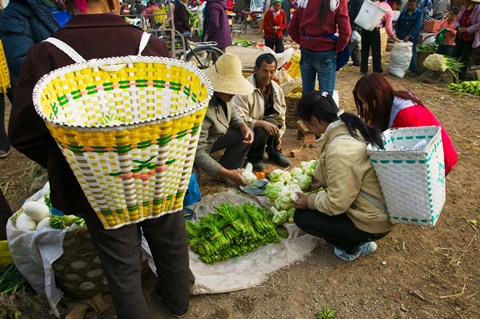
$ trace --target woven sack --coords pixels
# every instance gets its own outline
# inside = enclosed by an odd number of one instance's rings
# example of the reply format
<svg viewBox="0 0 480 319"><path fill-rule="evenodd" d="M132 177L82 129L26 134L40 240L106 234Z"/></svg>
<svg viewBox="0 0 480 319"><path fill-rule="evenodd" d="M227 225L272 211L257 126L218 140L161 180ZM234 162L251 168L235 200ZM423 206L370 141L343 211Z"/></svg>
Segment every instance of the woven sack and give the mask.
<svg viewBox="0 0 480 319"><path fill-rule="evenodd" d="M190 178L201 125L213 90L209 80L199 69L185 62L166 58L154 57L131 56L93 60L77 63L55 70L41 78L34 89L33 98L36 111L45 122L80 184L89 202L106 229L111 229L181 210L183 200Z"/></svg>
<svg viewBox="0 0 480 319"><path fill-rule="evenodd" d="M390 218L391 223L404 223L429 227L433 227L438 219L445 202L445 172L443 148L440 127L429 126L407 128L389 129L384 132L384 151L370 144L367 149L382 189Z"/></svg>
<svg viewBox="0 0 480 319"><path fill-rule="evenodd" d="M99 258L95 252L91 238L86 227L79 227L66 233L63 243L63 253L52 265L56 278L56 285L65 293L70 297L74 299L88 299L99 293L107 292L108 288L105 276Z"/></svg>

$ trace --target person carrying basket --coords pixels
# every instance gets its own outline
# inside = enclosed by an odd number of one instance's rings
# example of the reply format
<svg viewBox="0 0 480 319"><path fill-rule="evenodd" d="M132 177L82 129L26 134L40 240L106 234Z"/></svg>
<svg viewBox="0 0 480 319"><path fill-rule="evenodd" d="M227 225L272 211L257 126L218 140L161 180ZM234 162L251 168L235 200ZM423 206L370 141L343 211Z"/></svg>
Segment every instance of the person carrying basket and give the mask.
<svg viewBox="0 0 480 319"><path fill-rule="evenodd" d="M125 22L119 15L120 5L118 0L65 0L66 7L75 14L64 28L55 33L52 38L63 43L63 47L70 50L60 49L50 42L42 42L32 47L25 61L17 85L17 89L10 119L9 135L12 145L19 151L42 166L47 167L50 183L52 205L66 214L82 214L104 269L117 318L129 318L144 319L149 318L148 308L143 294L141 277L142 269L142 233L148 243L156 267L158 279L156 290L168 310L178 317L188 312L190 290L188 249L184 218L182 212L162 215L113 229L105 229L86 197L84 192L42 119L36 112L32 100L32 93L35 85L42 76L53 70L73 64L72 54L67 52L72 50L85 59L98 59L112 57L141 55L146 56L165 57L169 56L166 44L162 39L145 36L143 31Z"/></svg>

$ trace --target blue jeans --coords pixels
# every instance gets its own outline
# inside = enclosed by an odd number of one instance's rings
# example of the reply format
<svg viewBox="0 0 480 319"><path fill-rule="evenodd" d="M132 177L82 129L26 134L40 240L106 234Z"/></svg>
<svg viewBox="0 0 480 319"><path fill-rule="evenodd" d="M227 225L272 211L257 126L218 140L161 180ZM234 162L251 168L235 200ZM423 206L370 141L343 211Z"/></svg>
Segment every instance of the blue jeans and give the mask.
<svg viewBox="0 0 480 319"><path fill-rule="evenodd" d="M334 50L321 52L316 52L304 49L301 49L301 58L300 65L302 81L302 94L315 90L315 78L318 77L319 87L320 92L328 92L329 95L332 95L335 87L336 75L336 53Z"/></svg>

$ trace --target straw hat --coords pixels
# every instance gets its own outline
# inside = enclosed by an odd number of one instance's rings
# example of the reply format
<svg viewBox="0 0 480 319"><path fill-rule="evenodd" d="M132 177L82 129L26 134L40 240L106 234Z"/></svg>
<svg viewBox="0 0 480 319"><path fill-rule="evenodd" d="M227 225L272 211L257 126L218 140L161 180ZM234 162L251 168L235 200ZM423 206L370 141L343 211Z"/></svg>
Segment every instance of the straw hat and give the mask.
<svg viewBox="0 0 480 319"><path fill-rule="evenodd" d="M242 67L241 62L238 56L230 53L225 53L219 57L214 65L204 70L204 73L208 76L213 86L214 91L234 95L245 95L252 94L254 90L253 86L245 79L242 73Z"/></svg>

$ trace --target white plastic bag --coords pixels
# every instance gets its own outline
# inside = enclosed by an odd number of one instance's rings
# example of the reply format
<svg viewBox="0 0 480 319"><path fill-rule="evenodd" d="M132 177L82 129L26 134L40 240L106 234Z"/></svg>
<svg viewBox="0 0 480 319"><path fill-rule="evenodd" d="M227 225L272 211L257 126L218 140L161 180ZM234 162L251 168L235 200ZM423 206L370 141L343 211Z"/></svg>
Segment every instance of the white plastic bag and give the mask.
<svg viewBox="0 0 480 319"><path fill-rule="evenodd" d="M361 8L354 22L356 24L366 30L371 31L375 28L383 17L387 12L386 10L382 8L376 3L369 0L364 0Z"/></svg>
<svg viewBox="0 0 480 319"><path fill-rule="evenodd" d="M13 225L12 218L9 218L6 228L10 251L15 264L32 288L39 294L45 294L48 300L52 313L59 318L60 315L56 307L63 295L62 291L56 287L52 264L56 260L63 254L63 240L68 229L47 229L39 231L23 231L19 230ZM43 188L26 201L37 200L50 191L48 182Z"/></svg>
<svg viewBox="0 0 480 319"><path fill-rule="evenodd" d="M389 66L389 73L397 77L402 78L404 77L410 65L412 57L412 50L413 42L401 42L399 43L395 43L390 54L390 58L388 66Z"/></svg>

